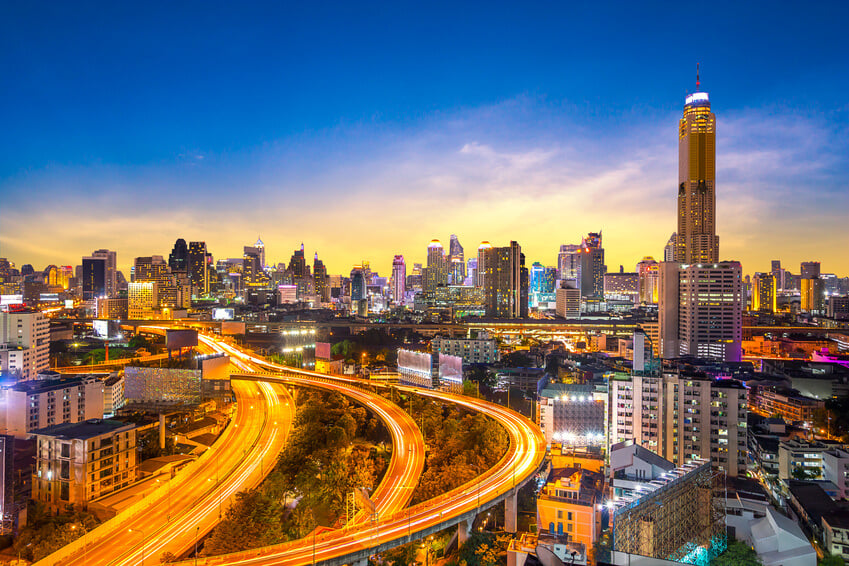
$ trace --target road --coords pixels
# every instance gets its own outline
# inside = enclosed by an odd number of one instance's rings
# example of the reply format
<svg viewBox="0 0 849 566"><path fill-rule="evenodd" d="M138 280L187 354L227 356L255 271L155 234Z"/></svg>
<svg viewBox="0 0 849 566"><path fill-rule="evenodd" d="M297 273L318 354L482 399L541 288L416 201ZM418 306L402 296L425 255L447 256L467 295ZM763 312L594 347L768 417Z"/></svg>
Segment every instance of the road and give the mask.
<svg viewBox="0 0 849 566"><path fill-rule="evenodd" d="M416 533L449 525L470 512L476 512L513 490L539 469L545 457L546 449L545 439L538 427L520 415L502 406L478 399L437 391L402 386L398 388L419 394L444 402L453 403L484 414L498 421L508 433L510 444L506 454L496 465L471 482L441 496L409 508L379 515L378 520L280 545L238 553L201 559L198 565L299 565L339 559L364 551L369 553L378 546L412 539ZM335 383L350 393L369 383L362 380L340 376L332 376L276 365L229 345L224 346L232 357L276 372L240 377L257 379L269 383L290 383L296 379L313 385Z"/></svg>
<svg viewBox="0 0 849 566"><path fill-rule="evenodd" d="M232 497L238 492L258 485L273 465L288 436L294 409L294 403L283 385L236 380L231 383L238 403L233 419L211 449L146 498L59 551L36 564L98 565L112 564L119 565L158 564L159 557L166 551L179 555L192 548L197 537L202 537L213 528Z"/></svg>

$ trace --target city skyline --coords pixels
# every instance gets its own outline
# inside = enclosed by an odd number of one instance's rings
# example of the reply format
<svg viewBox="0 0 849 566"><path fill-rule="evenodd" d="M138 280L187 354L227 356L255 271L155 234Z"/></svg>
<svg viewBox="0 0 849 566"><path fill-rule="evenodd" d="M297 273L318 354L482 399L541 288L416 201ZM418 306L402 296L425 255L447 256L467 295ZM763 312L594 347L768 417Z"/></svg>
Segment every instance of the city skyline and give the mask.
<svg viewBox="0 0 849 566"><path fill-rule="evenodd" d="M185 13L149 14L147 31L128 30L130 13L106 10L97 19L127 33L125 43L94 29L77 14L67 14L68 27L55 37L45 37L26 7L17 7L19 28L4 34L3 58L21 66L19 87L0 95L5 106L14 109L0 155L0 200L14 204L0 209L0 256L35 265L61 264L104 247L118 251L118 265L125 273L134 256L167 254L177 237L203 241L216 258L240 256L240 249L261 234L272 261L284 261L301 240L320 254L331 273L346 273L351 265L367 258L380 273L389 273L393 255L402 253L409 264L424 262L427 241L457 233L464 245L520 243L529 260L554 265L558 247L599 229L604 231L608 267L633 266L647 254L659 259L669 235L675 230L676 134L685 94L695 90L695 62L702 62L701 80L717 114L717 232L722 238L722 259L741 261L747 274L767 270L772 258L792 267L803 261L821 260L824 272L848 273L849 261L834 243L847 239L846 139L838 134L848 121L838 44L826 30L846 5L822 4L802 14L746 8L733 23L708 14L715 31L728 45L701 46L648 66L652 53L673 35L672 16L660 13L639 32L646 47L639 55L622 52L635 33L580 11L569 15L575 34L564 39L551 24L542 24L536 35L517 30L521 39L488 54L514 15L499 11L469 27L446 25L443 47L478 63L472 70L439 52L433 60L419 60L433 15L405 38L381 28L400 16L390 11L354 20L374 33L374 49L355 46L358 62L339 56L339 46L352 32L328 14L296 13L291 18L312 28L297 40L325 40L325 48L304 51L301 64L283 56L297 41L279 38L256 12L237 13L234 34L243 52L190 37L184 42L148 43L189 16ZM223 58L215 80L238 84L223 89L203 69L172 62L201 55ZM224 31L227 12L210 10L211 28ZM378 66L390 63L404 80L387 81ZM276 57L286 80L262 67ZM40 49L25 49L27 34L44 41ZM609 46L591 36L597 29L607 29ZM786 26L794 34L772 34L769 24ZM258 56L245 70L236 65L244 55ZM332 80L313 68L318 64L339 74ZM152 80L169 85L167 92L144 87ZM757 22L745 40L734 32ZM804 27L814 19L821 25L816 33ZM70 76L58 66L88 73ZM69 51L52 61L59 46ZM332 86L355 88L344 95Z"/></svg>

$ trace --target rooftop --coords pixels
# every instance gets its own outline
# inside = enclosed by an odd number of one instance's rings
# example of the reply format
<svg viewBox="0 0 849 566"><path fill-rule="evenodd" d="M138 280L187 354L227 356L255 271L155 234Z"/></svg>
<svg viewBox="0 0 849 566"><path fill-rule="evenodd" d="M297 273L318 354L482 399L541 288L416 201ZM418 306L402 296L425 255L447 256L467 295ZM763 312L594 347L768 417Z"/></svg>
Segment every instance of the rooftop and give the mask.
<svg viewBox="0 0 849 566"><path fill-rule="evenodd" d="M134 424L112 419L93 419L77 423L66 423L55 425L32 431L33 434L70 439L85 440L91 438L118 431L125 428L129 430L136 427Z"/></svg>

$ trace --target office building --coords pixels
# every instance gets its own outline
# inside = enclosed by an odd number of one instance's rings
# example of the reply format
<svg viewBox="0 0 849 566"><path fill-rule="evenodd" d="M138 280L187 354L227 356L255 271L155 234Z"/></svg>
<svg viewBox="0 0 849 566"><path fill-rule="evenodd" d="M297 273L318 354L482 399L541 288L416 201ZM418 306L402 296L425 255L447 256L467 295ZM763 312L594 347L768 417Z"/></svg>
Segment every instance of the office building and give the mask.
<svg viewBox="0 0 849 566"><path fill-rule="evenodd" d="M425 295L434 293L437 287L448 285L448 264L442 244L439 240L434 239L429 243L427 251L427 267L423 269L423 291Z"/></svg>
<svg viewBox="0 0 849 566"><path fill-rule="evenodd" d="M659 264L651 256L645 256L637 265L637 274L638 278L637 291L639 304L658 304Z"/></svg>
<svg viewBox="0 0 849 566"><path fill-rule="evenodd" d="M786 272L781 266L781 260L771 260L771 273L775 278L777 287L776 288L777 291L781 291L785 289L785 280Z"/></svg>
<svg viewBox="0 0 849 566"><path fill-rule="evenodd" d="M464 250L458 239L457 235L453 234L450 237L448 259L450 274L451 284L456 285L463 285L466 276Z"/></svg>
<svg viewBox="0 0 849 566"><path fill-rule="evenodd" d="M712 379L702 374L670 372L661 375L650 372L635 372L631 375L619 374L609 381L610 403L610 443L614 444L631 440L679 466L694 458L709 458L713 465L726 471L729 476L745 475L747 463L747 391L739 382L728 379Z"/></svg>
<svg viewBox="0 0 849 566"><path fill-rule="evenodd" d="M802 262L800 268L800 275L801 279L818 279L821 275L821 266L820 262Z"/></svg>
<svg viewBox="0 0 849 566"><path fill-rule="evenodd" d="M773 313L777 311L777 287L775 275L772 273L756 273L752 279L751 310L755 312L769 313Z"/></svg>
<svg viewBox="0 0 849 566"><path fill-rule="evenodd" d="M154 281L142 281L128 283L127 316L130 320L141 320L154 319L158 316L159 296L159 284Z"/></svg>
<svg viewBox="0 0 849 566"><path fill-rule="evenodd" d="M181 238L176 240L174 247L169 255L168 264L172 272L177 271L189 271L189 250L185 240Z"/></svg>
<svg viewBox="0 0 849 566"><path fill-rule="evenodd" d="M692 356L714 358L726 361L740 361L742 353L742 272L739 262L724 262L716 264L679 266L676 262L665 262L660 265L659 292L659 327L660 349L662 358L673 358L681 356Z"/></svg>
<svg viewBox="0 0 849 566"><path fill-rule="evenodd" d="M561 281L560 287L556 289L555 295L556 301L556 308L555 312L558 317L569 319L576 319L580 317L581 311L581 294L574 280Z"/></svg>
<svg viewBox="0 0 849 566"><path fill-rule="evenodd" d="M499 352L497 343L494 339L490 338L488 333L481 331L475 337L457 338L450 338L438 336L434 337L431 343L432 351L451 356L458 356L462 358L464 364L491 364L499 361Z"/></svg>
<svg viewBox="0 0 849 566"><path fill-rule="evenodd" d="M663 262L671 262L675 261L677 245L677 233L673 233L664 247L663 254Z"/></svg>
<svg viewBox="0 0 849 566"><path fill-rule="evenodd" d="M484 290L486 286L485 282L487 265L486 264L486 254L488 250L492 249L492 245L487 241L483 241L479 246L478 250L476 278L475 285Z"/></svg>
<svg viewBox="0 0 849 566"><path fill-rule="evenodd" d="M547 305L548 299L545 297L549 297L555 293L556 277L557 268L551 267L546 267L536 261L529 270L529 306L532 308L539 308L543 302Z"/></svg>
<svg viewBox="0 0 849 566"><path fill-rule="evenodd" d="M818 277L814 278L801 278L801 302L800 307L803 312L815 314L821 314L825 313L825 299L826 301L824 280Z"/></svg>
<svg viewBox="0 0 849 566"><path fill-rule="evenodd" d="M90 501L128 486L136 480L138 455L135 424L112 420L95 419L88 421L55 425L33 431L36 444L36 464L32 479L32 489L33 499L44 503L53 510L63 509L70 504L85 509Z"/></svg>
<svg viewBox="0 0 849 566"><path fill-rule="evenodd" d="M244 286L259 286L265 284L265 275L261 260L264 249L253 246L243 246L243 253L242 280ZM300 254L304 267L306 262L303 257L303 249L301 249Z"/></svg>
<svg viewBox="0 0 849 566"><path fill-rule="evenodd" d="M306 263L304 252L304 244L302 243L299 249L296 249L291 256L288 268L294 278L301 278L309 276L309 270Z"/></svg>
<svg viewBox="0 0 849 566"><path fill-rule="evenodd" d="M203 297L208 296L210 289L210 276L209 261L211 258L207 252L206 243L202 241L189 242L187 266L191 283L193 288L193 294L199 297Z"/></svg>
<svg viewBox="0 0 849 566"><path fill-rule="evenodd" d="M102 418L104 405L103 384L97 377L83 375L53 379L44 379L25 381L0 386L0 434L8 434L20 438L26 438L31 431L60 423L76 423L87 419Z"/></svg>
<svg viewBox="0 0 849 566"><path fill-rule="evenodd" d="M99 298L97 301L96 317L101 319L118 320L128 320L128 298Z"/></svg>
<svg viewBox="0 0 849 566"><path fill-rule="evenodd" d="M591 297L600 298L604 296L604 275L606 272L606 266L604 260L604 250L602 244L602 235L599 231L598 233L590 233L583 239L581 247L580 258L581 271L580 278L580 287L582 297Z"/></svg>
<svg viewBox="0 0 849 566"><path fill-rule="evenodd" d="M581 245L561 245L558 254L558 276L559 280L573 280L577 282L576 288L579 288L581 277Z"/></svg>
<svg viewBox="0 0 849 566"><path fill-rule="evenodd" d="M314 291L317 298L321 303L330 303L330 290L329 279L326 268L323 263L318 257L317 252L314 255L313 273Z"/></svg>
<svg viewBox="0 0 849 566"><path fill-rule="evenodd" d="M485 309L487 317L496 318L526 318L528 311L528 272L524 264L525 259L518 242L512 241L509 246L489 249L484 252L486 266L485 283Z"/></svg>
<svg viewBox="0 0 849 566"><path fill-rule="evenodd" d="M826 317L842 321L849 320L849 296L832 296L828 298L826 310Z"/></svg>
<svg viewBox="0 0 849 566"><path fill-rule="evenodd" d="M259 236L258 239L254 245L254 247L258 252L258 256L261 270L264 270L267 265L266 260L266 254L264 244ZM301 251L303 251L303 243L301 246Z"/></svg>
<svg viewBox="0 0 849 566"><path fill-rule="evenodd" d="M107 274L107 262L106 258L100 257L82 257L82 285L83 299L87 301L93 301L99 298L107 297L107 285L106 280Z"/></svg>
<svg viewBox="0 0 849 566"><path fill-rule="evenodd" d="M366 285L365 274L362 266L354 266L350 274L351 297L352 303L358 301L366 299Z"/></svg>
<svg viewBox="0 0 849 566"><path fill-rule="evenodd" d="M49 322L40 311L21 311L19 312L0 312L0 372L11 375L18 379L34 379L37 374L49 368L49 357L50 341Z"/></svg>
<svg viewBox="0 0 849 566"><path fill-rule="evenodd" d="M406 273L406 264L403 255L395 255L393 259L392 272L392 296L396 305L405 305L406 283L407 276Z"/></svg>
<svg viewBox="0 0 849 566"><path fill-rule="evenodd" d="M684 264L712 264L719 261L719 239L716 233L716 199L715 190L716 168L715 159L716 119L711 110L708 93L697 92L686 96L683 116L679 122L678 227L676 241L676 262Z"/></svg>
<svg viewBox="0 0 849 566"><path fill-rule="evenodd" d="M635 272L615 272L603 274L603 295L606 300L614 299L630 301L635 303L639 303L639 274Z"/></svg>

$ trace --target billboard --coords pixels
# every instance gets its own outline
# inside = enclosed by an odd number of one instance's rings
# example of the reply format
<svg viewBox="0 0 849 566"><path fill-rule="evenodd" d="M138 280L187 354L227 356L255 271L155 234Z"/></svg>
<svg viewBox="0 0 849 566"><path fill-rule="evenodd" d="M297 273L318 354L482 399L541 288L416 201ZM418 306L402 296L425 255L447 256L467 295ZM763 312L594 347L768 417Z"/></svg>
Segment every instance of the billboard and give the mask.
<svg viewBox="0 0 849 566"><path fill-rule="evenodd" d="M235 310L232 308L214 308L212 311L212 320L216 321L233 320L235 316Z"/></svg>
<svg viewBox="0 0 849 566"><path fill-rule="evenodd" d="M169 350L183 348L190 348L197 347L198 343L198 334L196 330L170 329L166 329L166 345Z"/></svg>
<svg viewBox="0 0 849 566"><path fill-rule="evenodd" d="M330 343L322 342L316 342L315 347L315 355L316 359L329 360L331 359L331 347Z"/></svg>

